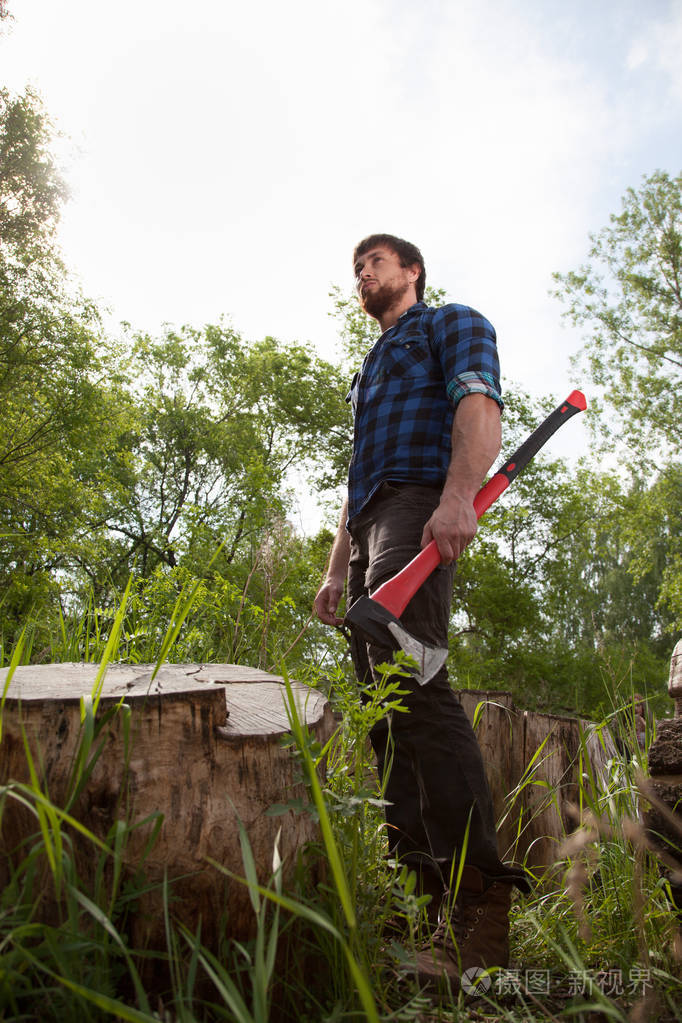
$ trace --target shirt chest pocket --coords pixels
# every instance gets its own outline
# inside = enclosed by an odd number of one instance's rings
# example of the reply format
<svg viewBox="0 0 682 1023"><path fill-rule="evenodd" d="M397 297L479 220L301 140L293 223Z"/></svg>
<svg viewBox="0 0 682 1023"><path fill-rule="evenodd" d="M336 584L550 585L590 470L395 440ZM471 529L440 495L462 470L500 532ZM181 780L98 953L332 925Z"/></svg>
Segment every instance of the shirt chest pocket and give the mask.
<svg viewBox="0 0 682 1023"><path fill-rule="evenodd" d="M415 378L440 376L439 366L435 361L427 338L419 333L400 337L391 341L386 354L386 374L394 379L404 377Z"/></svg>

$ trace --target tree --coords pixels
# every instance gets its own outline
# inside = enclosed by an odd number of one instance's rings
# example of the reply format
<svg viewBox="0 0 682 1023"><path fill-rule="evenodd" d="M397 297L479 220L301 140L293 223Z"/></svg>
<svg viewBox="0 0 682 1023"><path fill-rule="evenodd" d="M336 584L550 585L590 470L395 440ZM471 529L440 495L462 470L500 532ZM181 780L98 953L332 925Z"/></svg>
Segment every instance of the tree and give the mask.
<svg viewBox="0 0 682 1023"><path fill-rule="evenodd" d="M29 90L23 97L11 98L7 90L0 90L0 396L3 410L0 439L0 466L27 464L47 446L52 446L66 417L79 410L81 395L79 386L93 356L91 329L94 311L80 308L68 300L63 286L65 272L55 248L54 236L66 190L49 149L54 135L37 96Z"/></svg>
<svg viewBox="0 0 682 1023"><path fill-rule="evenodd" d="M572 713L604 714L634 690L663 692L669 657L670 613L659 599L664 576L666 532L654 525L651 530L652 562L634 571L639 548L632 534L633 514L641 496L625 490L620 475L567 466L564 462L539 456L486 514L477 537L460 560L455 580L455 611L451 635L451 673L457 687L510 689L521 706Z"/></svg>
<svg viewBox="0 0 682 1023"><path fill-rule="evenodd" d="M610 216L610 225L591 237L590 262L575 272L554 275L560 287L556 295L567 304L567 315L587 332L587 342L580 356L596 385L602 387L606 411L594 424L619 449L623 474L631 481L621 536L626 537L630 554L628 571L637 582L656 579L659 590L649 591L651 602L670 630L682 626L682 549L678 540L680 459L682 444L682 179L657 170L636 189L627 189L620 214Z"/></svg>
<svg viewBox="0 0 682 1023"><path fill-rule="evenodd" d="M287 475L294 466L314 477L328 468L328 440L348 417L339 372L298 345L283 345L271 337L251 344L224 323L197 329L168 330L159 340L142 334L133 339L127 398L129 425L107 465L103 483L108 489L108 507L103 525L112 538L110 572L117 581L133 566L145 577L159 564L174 568L182 557L186 564L206 564L222 543L218 565L232 564L241 548L259 544L259 532L287 514Z"/></svg>
<svg viewBox="0 0 682 1023"><path fill-rule="evenodd" d="M651 606L658 618L664 620L667 634L679 630L682 626L682 464L672 461L659 472L651 485L633 488L629 501L627 518L624 524L624 534L632 552L631 573L639 580L655 580L655 588L651 593ZM672 645L668 639L667 647Z"/></svg>
<svg viewBox="0 0 682 1023"><path fill-rule="evenodd" d="M160 339L128 332L119 346L102 333L97 309L73 287L56 245L56 230L66 190L53 157L54 132L37 96L30 91L18 98L3 90L0 95L0 577L4 584L0 642L9 640L30 616L46 623L61 609L76 621L92 599L110 606L132 572L138 574L138 587L174 600L183 582L212 565L212 577L206 581L207 601L227 594L243 610L247 602L268 636L289 611L283 580L296 574L290 564L305 562L285 518L291 502L292 470L313 489L336 484L340 470L333 454L351 433L340 372L299 345L284 345L269 337L251 345L223 323L201 329L166 330ZM265 662L271 644L260 638L257 658ZM286 647L284 634L274 646Z"/></svg>
<svg viewBox="0 0 682 1023"><path fill-rule="evenodd" d="M30 259L52 244L62 206L69 192L57 167L52 151L56 134L37 94L29 88L20 96L14 96L6 89L0 89L0 240L5 261L9 252L17 259Z"/></svg>
<svg viewBox="0 0 682 1023"><path fill-rule="evenodd" d="M0 411L0 575L5 583L3 609L6 621L22 622L32 606L55 590L55 573L74 562L76 547L92 543L84 531L84 517L92 521L92 505L98 501L97 474L103 451L116 426L117 404L111 397L110 358L101 339L97 311L71 287L55 242L55 232L66 190L51 152L55 134L37 96L30 91L16 98L0 90Z"/></svg>
<svg viewBox="0 0 682 1023"><path fill-rule="evenodd" d="M615 418L610 434L623 439L630 451L636 451L636 464L655 468L665 454L679 452L682 440L682 175L674 178L659 170L645 179L639 190L629 188L622 201L622 213L611 216L609 225L591 237L590 261L577 271L553 275L560 286L555 295L567 305L567 317L586 330L587 340L581 357L596 384L603 388L605 403Z"/></svg>

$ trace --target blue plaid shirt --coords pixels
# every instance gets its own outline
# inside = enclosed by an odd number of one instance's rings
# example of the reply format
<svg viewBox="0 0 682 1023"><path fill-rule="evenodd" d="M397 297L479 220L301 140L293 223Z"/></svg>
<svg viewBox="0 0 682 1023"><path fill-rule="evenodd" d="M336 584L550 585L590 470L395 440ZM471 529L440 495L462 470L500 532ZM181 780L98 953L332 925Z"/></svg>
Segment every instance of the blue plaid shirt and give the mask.
<svg viewBox="0 0 682 1023"><path fill-rule="evenodd" d="M502 407L495 331L490 322L473 309L456 303L435 309L418 302L401 315L396 324L384 333L365 357L361 370L354 377L348 397L354 411L354 443L349 472L348 504L348 525L367 503L384 480L440 484L444 483L451 456L451 434L454 411L461 397L474 393L485 393Z"/></svg>

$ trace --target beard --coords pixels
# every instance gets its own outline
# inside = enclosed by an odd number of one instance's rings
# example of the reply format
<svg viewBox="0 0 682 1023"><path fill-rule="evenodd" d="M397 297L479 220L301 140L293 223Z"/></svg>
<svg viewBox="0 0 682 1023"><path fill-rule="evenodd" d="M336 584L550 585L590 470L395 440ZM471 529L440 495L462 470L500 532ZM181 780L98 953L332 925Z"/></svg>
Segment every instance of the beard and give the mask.
<svg viewBox="0 0 682 1023"><path fill-rule="evenodd" d="M380 319L391 307L399 303L411 286L406 281L399 284L388 283L369 290L366 294L360 296L360 302L362 307L367 314L376 319Z"/></svg>

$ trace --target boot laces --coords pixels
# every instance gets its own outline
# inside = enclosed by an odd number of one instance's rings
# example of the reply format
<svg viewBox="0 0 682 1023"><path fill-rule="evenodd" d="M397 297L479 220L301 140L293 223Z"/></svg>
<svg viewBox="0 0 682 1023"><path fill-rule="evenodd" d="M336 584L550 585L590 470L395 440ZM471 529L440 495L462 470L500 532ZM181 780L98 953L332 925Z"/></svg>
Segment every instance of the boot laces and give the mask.
<svg viewBox="0 0 682 1023"><path fill-rule="evenodd" d="M459 946L466 942L474 930L484 912L483 907L476 900L466 901L458 899L448 914L444 912L432 938L433 946L444 948L453 945L453 940Z"/></svg>

